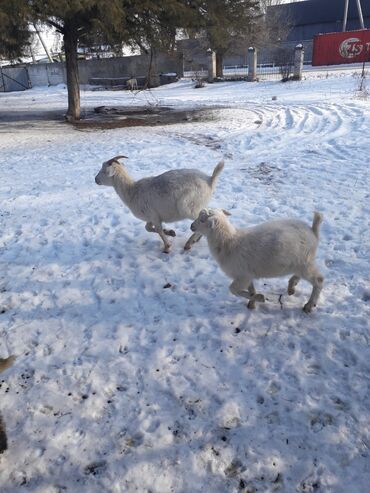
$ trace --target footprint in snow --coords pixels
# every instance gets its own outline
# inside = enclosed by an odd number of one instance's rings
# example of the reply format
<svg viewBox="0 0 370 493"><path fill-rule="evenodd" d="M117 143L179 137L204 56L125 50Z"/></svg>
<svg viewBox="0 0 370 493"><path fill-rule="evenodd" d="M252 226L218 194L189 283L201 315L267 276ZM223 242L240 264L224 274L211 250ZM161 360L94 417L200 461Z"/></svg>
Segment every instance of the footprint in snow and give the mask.
<svg viewBox="0 0 370 493"><path fill-rule="evenodd" d="M316 433L320 431L325 427L334 424L334 418L331 414L327 413L318 413L318 414L311 417L310 421L310 425L313 431Z"/></svg>
<svg viewBox="0 0 370 493"><path fill-rule="evenodd" d="M352 367L357 365L357 358L355 354L354 354L349 350L345 348L334 348L331 354L331 357L335 360L337 360L342 363L344 367Z"/></svg>
<svg viewBox="0 0 370 493"><path fill-rule="evenodd" d="M369 290L365 290L362 296L362 301L366 302L370 302L370 292Z"/></svg>
<svg viewBox="0 0 370 493"><path fill-rule="evenodd" d="M96 461L91 463L84 468L84 473L87 475L91 475L96 476L102 474L107 468L107 462L105 461Z"/></svg>

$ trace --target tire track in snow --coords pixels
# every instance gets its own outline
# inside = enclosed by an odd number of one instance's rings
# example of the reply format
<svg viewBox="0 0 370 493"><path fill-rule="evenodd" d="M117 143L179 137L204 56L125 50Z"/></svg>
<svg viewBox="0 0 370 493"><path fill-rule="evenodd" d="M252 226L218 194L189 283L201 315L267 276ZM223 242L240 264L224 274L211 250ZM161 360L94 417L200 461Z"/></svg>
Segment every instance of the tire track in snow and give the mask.
<svg viewBox="0 0 370 493"><path fill-rule="evenodd" d="M287 154L287 148L291 153L299 152L299 149L316 148L319 153L321 145L336 159L345 160L350 158L353 154L351 147L352 138L348 138L352 133L353 129L364 126L364 112L349 105L345 106L321 104L319 105L299 106L293 106L289 108L268 106L260 109L259 116L261 123L256 129L234 130L230 124L230 133L224 137L224 146L229 154L234 148L233 157L240 157L235 154L235 147L240 149L240 155L252 150L254 154ZM346 139L343 143L342 139Z"/></svg>
<svg viewBox="0 0 370 493"><path fill-rule="evenodd" d="M226 157L237 159L251 151L255 154L278 153L286 153L288 147L291 152L307 147L320 149L319 145L324 147L336 159L344 160L349 158L352 154L347 142L344 144L339 140L351 134L353 128L362 127L365 119L363 110L350 104L346 105L326 104L295 105L287 106L271 103L264 106L258 104L250 105L244 108L224 109L216 110L217 118L208 125L207 135L202 134L202 127L194 123L192 133L187 126L184 132L182 127L177 127L175 133L178 138L186 141L193 145L204 147L222 154ZM165 131L169 136L173 136L173 129Z"/></svg>

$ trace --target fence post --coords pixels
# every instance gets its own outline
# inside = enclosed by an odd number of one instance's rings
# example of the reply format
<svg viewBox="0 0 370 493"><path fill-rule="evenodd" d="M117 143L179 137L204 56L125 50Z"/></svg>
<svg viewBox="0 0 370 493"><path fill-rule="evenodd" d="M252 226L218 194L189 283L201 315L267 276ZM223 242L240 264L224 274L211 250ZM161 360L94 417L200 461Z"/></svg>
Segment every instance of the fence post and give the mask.
<svg viewBox="0 0 370 493"><path fill-rule="evenodd" d="M207 51L208 63L208 82L213 82L216 76L216 53L209 48Z"/></svg>
<svg viewBox="0 0 370 493"><path fill-rule="evenodd" d="M256 81L257 79L257 50L253 47L249 47L248 50L247 65L248 63L248 72L247 81L251 82L252 81Z"/></svg>
<svg viewBox="0 0 370 493"><path fill-rule="evenodd" d="M295 48L294 55L294 67L293 80L302 80L303 65L304 57L304 49L302 44L298 44Z"/></svg>

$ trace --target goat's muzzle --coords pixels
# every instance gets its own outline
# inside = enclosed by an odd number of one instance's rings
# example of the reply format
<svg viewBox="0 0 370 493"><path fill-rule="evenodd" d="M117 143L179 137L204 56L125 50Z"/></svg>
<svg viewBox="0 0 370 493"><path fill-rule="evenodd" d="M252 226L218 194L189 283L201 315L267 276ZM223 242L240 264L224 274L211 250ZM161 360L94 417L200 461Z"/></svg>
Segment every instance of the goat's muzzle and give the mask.
<svg viewBox="0 0 370 493"><path fill-rule="evenodd" d="M100 185L100 182L97 176L95 178L95 183L98 185Z"/></svg>

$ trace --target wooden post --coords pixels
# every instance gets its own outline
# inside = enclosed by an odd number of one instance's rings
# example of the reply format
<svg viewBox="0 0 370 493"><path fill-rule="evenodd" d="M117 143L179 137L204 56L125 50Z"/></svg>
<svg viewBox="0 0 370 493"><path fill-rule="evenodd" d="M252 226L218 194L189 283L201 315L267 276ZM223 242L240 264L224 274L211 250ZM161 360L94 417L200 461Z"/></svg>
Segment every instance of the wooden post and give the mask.
<svg viewBox="0 0 370 493"><path fill-rule="evenodd" d="M247 81L251 82L252 81L256 81L257 79L257 50L253 47L249 47L248 50L248 56L247 60L248 66L248 72Z"/></svg>

